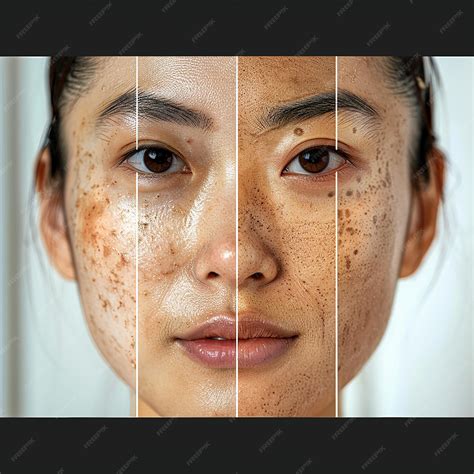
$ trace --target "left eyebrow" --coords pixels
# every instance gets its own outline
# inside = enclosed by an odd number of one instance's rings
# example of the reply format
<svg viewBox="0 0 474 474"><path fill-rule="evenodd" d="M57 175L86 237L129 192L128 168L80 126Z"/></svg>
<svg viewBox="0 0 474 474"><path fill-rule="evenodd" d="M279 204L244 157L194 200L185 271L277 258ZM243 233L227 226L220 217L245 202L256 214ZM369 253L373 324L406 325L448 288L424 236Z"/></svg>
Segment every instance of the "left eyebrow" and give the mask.
<svg viewBox="0 0 474 474"><path fill-rule="evenodd" d="M200 128L206 130L210 129L213 124L212 119L202 112L193 109L178 102L156 95L152 93L138 90L138 118L145 120L170 122L176 124ZM121 95L105 106L98 115L97 122L98 127L117 116L135 117L137 113L136 94L135 90L130 90Z"/></svg>
<svg viewBox="0 0 474 474"><path fill-rule="evenodd" d="M315 118L328 114L334 114L336 107L336 96L335 92L327 92L312 96L292 102L272 107L260 120L260 124L264 129L275 128L279 128L289 124L303 121L308 119ZM380 116L376 109L366 101L360 97L346 90L339 90L337 98L338 102L338 111L347 111L358 114L367 121L372 122L379 122Z"/></svg>

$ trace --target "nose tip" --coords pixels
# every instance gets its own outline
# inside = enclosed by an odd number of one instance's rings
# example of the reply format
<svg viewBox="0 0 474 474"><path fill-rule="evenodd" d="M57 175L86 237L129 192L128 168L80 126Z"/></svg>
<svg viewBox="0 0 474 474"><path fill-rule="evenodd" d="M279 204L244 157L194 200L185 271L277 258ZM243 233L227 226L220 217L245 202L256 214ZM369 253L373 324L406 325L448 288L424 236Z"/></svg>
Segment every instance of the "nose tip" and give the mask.
<svg viewBox="0 0 474 474"><path fill-rule="evenodd" d="M212 245L202 252L198 260L196 267L196 277L202 282L208 284L220 284L232 287L235 287L236 279L236 252L235 243L229 239L225 239L219 243Z"/></svg>

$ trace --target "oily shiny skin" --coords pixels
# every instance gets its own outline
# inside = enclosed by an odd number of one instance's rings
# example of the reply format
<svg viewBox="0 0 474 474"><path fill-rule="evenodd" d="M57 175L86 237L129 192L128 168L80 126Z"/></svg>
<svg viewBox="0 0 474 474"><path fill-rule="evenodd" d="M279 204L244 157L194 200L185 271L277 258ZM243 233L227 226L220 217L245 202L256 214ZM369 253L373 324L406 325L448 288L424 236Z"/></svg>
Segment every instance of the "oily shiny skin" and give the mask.
<svg viewBox="0 0 474 474"><path fill-rule="evenodd" d="M335 145L335 118L332 113L266 130L261 119L269 108L320 93L335 91L335 58L271 58L243 57L238 60L239 78L236 98L236 58L139 58L139 89L179 103L206 115L212 123L207 129L139 117L139 146L168 147L186 164L181 171L168 174L139 174L138 219L139 255L138 365L136 357L135 278L135 233L137 218L135 203L135 169L122 158L135 150L135 116L116 117L99 127L95 122L100 111L116 97L135 88L135 58L100 58L92 85L73 103L65 116L63 131L69 157L65 197L66 214L82 304L92 337L111 366L134 390L137 365L141 414L167 416L233 416L235 412L235 370L207 368L190 359L175 342L178 334L214 315L235 313L235 288L238 284L239 313L257 317L299 334L291 349L269 364L239 370L239 416L318 416L333 402L335 390L335 170L315 176L285 173L285 169L298 153L310 146ZM339 147L351 159L338 168L339 184L338 224L339 262L339 390L356 374L373 351L386 328L404 248L411 198L408 155L414 122L405 103L391 91L378 58L339 58L339 88L359 95L377 110L380 121L375 125L350 112L339 112ZM236 278L236 147L238 151L238 282Z"/></svg>

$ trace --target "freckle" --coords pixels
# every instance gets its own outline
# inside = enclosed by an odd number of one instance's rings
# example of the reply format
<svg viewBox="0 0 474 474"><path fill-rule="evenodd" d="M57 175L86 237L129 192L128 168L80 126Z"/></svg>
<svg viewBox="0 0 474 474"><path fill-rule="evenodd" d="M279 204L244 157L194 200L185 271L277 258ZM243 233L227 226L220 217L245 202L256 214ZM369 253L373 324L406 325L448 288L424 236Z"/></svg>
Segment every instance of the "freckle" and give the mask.
<svg viewBox="0 0 474 474"><path fill-rule="evenodd" d="M346 263L346 267L348 271L350 268L351 262L348 256L345 256Z"/></svg>
<svg viewBox="0 0 474 474"><path fill-rule="evenodd" d="M358 130L354 127L352 130L352 134L353 132L355 134L357 131Z"/></svg>
<svg viewBox="0 0 474 474"><path fill-rule="evenodd" d="M346 196L350 196L354 193L352 192L354 191L350 190L346 192Z"/></svg>
<svg viewBox="0 0 474 474"><path fill-rule="evenodd" d="M193 141L193 139L191 138L189 138L185 141L189 144L191 144Z"/></svg>
<svg viewBox="0 0 474 474"><path fill-rule="evenodd" d="M348 209L346 209L345 212L346 217L350 217L350 210Z"/></svg>
<svg viewBox="0 0 474 474"><path fill-rule="evenodd" d="M104 257L108 257L109 256L111 252L109 247L104 245L103 250Z"/></svg>
<svg viewBox="0 0 474 474"><path fill-rule="evenodd" d="M294 131L295 134L299 136L303 134L304 133L302 129L298 127L298 129L297 127Z"/></svg>
<svg viewBox="0 0 474 474"><path fill-rule="evenodd" d="M328 197L333 197L334 196L334 192L332 191L328 193Z"/></svg>
<svg viewBox="0 0 474 474"><path fill-rule="evenodd" d="M355 254L353 255L357 255L358 253L358 249L355 249L353 253Z"/></svg>

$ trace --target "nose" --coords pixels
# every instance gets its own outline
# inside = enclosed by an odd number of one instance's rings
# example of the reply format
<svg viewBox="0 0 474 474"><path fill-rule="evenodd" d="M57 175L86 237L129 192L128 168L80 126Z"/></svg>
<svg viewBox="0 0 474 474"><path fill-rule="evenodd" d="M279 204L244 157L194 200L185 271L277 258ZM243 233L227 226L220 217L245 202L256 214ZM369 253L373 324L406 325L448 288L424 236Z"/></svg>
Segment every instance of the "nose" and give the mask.
<svg viewBox="0 0 474 474"><path fill-rule="evenodd" d="M234 289L236 284L236 256L235 233L230 233L208 244L207 248L203 249L198 257L195 269L196 275L199 281L208 285L214 286L222 286Z"/></svg>
<svg viewBox="0 0 474 474"><path fill-rule="evenodd" d="M276 258L258 235L248 229L239 232L238 261L238 284L239 288L250 287L260 287L268 284L274 280L278 274L278 266Z"/></svg>

